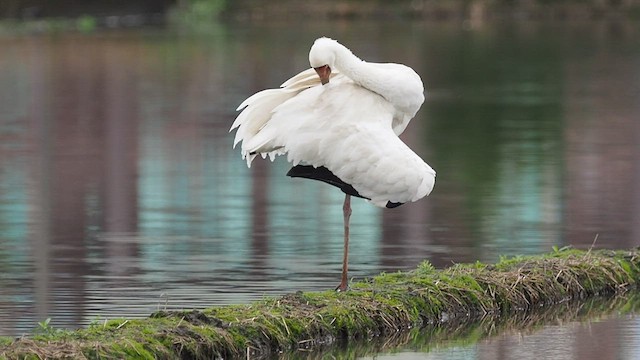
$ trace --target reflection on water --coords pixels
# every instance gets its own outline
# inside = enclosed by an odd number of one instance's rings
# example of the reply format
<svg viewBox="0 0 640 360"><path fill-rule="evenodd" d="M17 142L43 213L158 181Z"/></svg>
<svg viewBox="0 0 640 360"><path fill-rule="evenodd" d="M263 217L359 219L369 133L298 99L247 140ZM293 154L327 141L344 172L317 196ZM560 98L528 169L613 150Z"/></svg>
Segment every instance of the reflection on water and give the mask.
<svg viewBox="0 0 640 360"><path fill-rule="evenodd" d="M625 315L617 317L605 317L588 321L559 321L534 330L523 328L508 330L478 341L473 336L467 341L454 341L440 340L435 343L431 340L427 350L397 349L389 352L359 358L363 360L369 359L388 360L411 360L415 359L442 360L488 359L517 360L556 359L560 360L579 359L640 359L640 335L638 331L640 320L635 316ZM474 334L483 337L488 334Z"/></svg>
<svg viewBox="0 0 640 360"><path fill-rule="evenodd" d="M0 38L0 301L0 334L17 335L31 330L37 322L51 316L53 326L77 327L102 317L143 316L158 308L186 308L245 302L270 294L332 288L337 284L341 257L341 193L323 184L284 177L289 165L281 158L272 164L258 161L248 170L228 133L235 107L249 94L276 85L307 66L307 50L320 33L339 38L365 59L407 63L422 75L429 93L428 101L402 137L439 172L436 187L430 198L392 210L380 210L360 200L353 203L351 258L352 277L413 267L424 258L441 267L453 262L497 260L498 255L548 252L553 245L588 247L598 235L597 246L619 248L635 246L640 235L640 95L638 25L495 24L468 31L455 24L426 25L420 24L317 23L295 31L284 25L221 25L205 35L156 30L88 35L64 34Z"/></svg>
<svg viewBox="0 0 640 360"><path fill-rule="evenodd" d="M486 317L473 320L465 317L459 321L453 320L439 325L395 336L383 342L371 341L361 345L353 344L347 348L348 356L338 350L330 349L327 353L339 358L382 359L574 359L637 359L640 354L640 344L637 328L640 324L636 315L640 299L637 294L610 299L592 299L585 302L570 302L535 309L528 312L505 317ZM373 358L365 354L376 354Z"/></svg>
<svg viewBox="0 0 640 360"><path fill-rule="evenodd" d="M566 360L573 359L640 359L640 336L637 331L640 326L640 320L635 317L624 317L615 319L606 319L599 322L593 322L583 323L577 322L555 325L549 325L532 333L526 332L508 332L491 339L481 341L476 344L464 345L449 347L434 347L427 351L397 350L391 353L374 355L374 357L362 357L363 360L367 359L390 360L394 359L409 360L417 359L434 360L499 359L505 360L550 359Z"/></svg>

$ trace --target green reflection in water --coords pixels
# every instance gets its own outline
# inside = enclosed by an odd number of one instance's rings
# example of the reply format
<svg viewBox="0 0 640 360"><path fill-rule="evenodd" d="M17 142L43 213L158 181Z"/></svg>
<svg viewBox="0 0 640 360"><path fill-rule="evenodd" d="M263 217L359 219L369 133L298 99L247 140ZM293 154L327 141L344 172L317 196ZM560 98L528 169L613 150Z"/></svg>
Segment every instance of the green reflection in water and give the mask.
<svg viewBox="0 0 640 360"><path fill-rule="evenodd" d="M576 337L584 336L588 338L590 334L581 334L575 329L557 333L555 329L569 329L573 327L589 327L596 323L611 322L617 323L616 327L624 327L625 316L633 317L640 312L640 295L633 293L612 298L595 298L585 302L577 301L553 305L529 312L472 318L465 317L449 319L445 322L400 332L394 337L380 339L374 338L369 341L346 344L308 353L300 352L285 354L282 358L291 359L359 358L364 359L384 359L388 358L409 359L417 358L450 359L469 359L495 357L496 347L501 347L498 343L504 342L510 355L515 356L521 351L527 352L527 349L520 349L518 343L522 343L522 337L537 337L535 349L547 355L560 353L574 357L577 352L572 348ZM588 359L597 359L604 354L616 353L620 356L638 351L638 344L623 338L618 338L617 342L586 357ZM629 328L628 337L638 332ZM513 343L510 337L517 337L521 341ZM485 348L481 347L487 341L492 342Z"/></svg>
<svg viewBox="0 0 640 360"><path fill-rule="evenodd" d="M543 250L562 240L559 226L562 200L561 187L562 157L563 107L562 58L558 51L562 44L552 41L543 41L538 37L515 36L511 30L499 26L486 31L453 38L447 44L451 50L447 66L424 70L428 74L436 74L430 100L426 106L426 118L429 124L426 137L435 154L439 190L448 193L458 193L461 198L456 209L470 221L467 225L473 234L470 245L501 249L502 253L534 252ZM518 243L518 249L509 249L509 243Z"/></svg>

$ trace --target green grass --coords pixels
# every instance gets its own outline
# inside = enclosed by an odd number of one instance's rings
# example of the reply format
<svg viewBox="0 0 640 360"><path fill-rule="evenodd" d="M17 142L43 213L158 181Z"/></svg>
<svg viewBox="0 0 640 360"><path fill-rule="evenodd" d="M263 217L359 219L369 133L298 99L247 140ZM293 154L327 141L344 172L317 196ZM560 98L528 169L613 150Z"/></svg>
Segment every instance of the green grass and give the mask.
<svg viewBox="0 0 640 360"><path fill-rule="evenodd" d="M197 359L242 357L249 353L253 356L273 355L302 348L313 349L323 348L330 344L349 342L368 342L372 339L392 337L391 343L408 343L425 331L446 336L457 334L470 341L483 335L486 322L496 327L496 321L508 324L505 319L522 319L543 309L550 309L580 300L624 293L635 288L640 276L640 253L637 249L621 251L582 251L571 249L554 249L552 253L536 256L502 258L497 264L460 264L438 271L427 261L410 272L384 273L364 281L352 283L350 291L342 293L333 291L298 293L266 299L249 304L179 312L158 311L148 318L135 320L119 319L95 323L85 329L74 331L54 330L46 320L39 324L39 332L32 337L17 339L0 338L0 357L17 358L58 358L67 356L75 358L193 358ZM419 333L409 329L422 329Z"/></svg>

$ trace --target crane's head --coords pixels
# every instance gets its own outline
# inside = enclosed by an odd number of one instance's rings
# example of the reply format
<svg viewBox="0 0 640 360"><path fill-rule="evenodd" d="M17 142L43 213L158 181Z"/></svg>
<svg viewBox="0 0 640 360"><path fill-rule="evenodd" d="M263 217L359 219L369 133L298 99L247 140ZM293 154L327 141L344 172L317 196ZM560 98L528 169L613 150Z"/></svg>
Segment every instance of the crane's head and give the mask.
<svg viewBox="0 0 640 360"><path fill-rule="evenodd" d="M331 73L331 69L335 67L336 53L336 49L340 46L338 42L329 38L323 37L316 40L310 50L309 55L309 60L311 67L313 67L318 74L323 85L328 83Z"/></svg>

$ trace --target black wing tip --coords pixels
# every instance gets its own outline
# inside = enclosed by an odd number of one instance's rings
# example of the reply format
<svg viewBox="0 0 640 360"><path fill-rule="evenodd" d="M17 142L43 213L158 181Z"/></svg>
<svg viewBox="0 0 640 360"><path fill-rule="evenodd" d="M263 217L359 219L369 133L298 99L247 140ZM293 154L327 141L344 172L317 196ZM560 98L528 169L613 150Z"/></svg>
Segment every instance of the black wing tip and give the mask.
<svg viewBox="0 0 640 360"><path fill-rule="evenodd" d="M358 193L353 186L345 182L339 178L324 166L316 167L309 165L296 165L289 170L286 175L292 177L298 177L321 181L339 188L346 194L361 198L368 199Z"/></svg>
<svg viewBox="0 0 640 360"><path fill-rule="evenodd" d="M365 199L370 200L370 199L363 196L358 193L353 186L345 182L339 178L324 166L316 167L309 165L296 165L289 170L286 175L292 177L298 177L321 181L339 188L346 194ZM405 203L387 201L386 208L395 208Z"/></svg>
<svg viewBox="0 0 640 360"><path fill-rule="evenodd" d="M386 208L395 208L400 206L404 204L405 203L395 202L388 201L386 205Z"/></svg>

